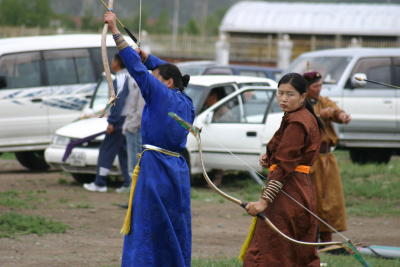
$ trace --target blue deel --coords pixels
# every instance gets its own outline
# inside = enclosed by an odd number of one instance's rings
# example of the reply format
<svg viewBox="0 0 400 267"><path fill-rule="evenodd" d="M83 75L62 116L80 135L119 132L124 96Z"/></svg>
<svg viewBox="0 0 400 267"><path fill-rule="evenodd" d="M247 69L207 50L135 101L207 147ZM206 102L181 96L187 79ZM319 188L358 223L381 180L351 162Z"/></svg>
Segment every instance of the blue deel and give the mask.
<svg viewBox="0 0 400 267"><path fill-rule="evenodd" d="M184 158L166 155L156 151L147 151L143 154L140 164L140 171L133 201L132 211L131 230L129 234L125 236L123 249L122 262L122 267L150 267L155 266L170 267L191 266L191 224L190 201L190 179L188 166ZM186 94L175 89L170 89L149 73L147 69L153 69L165 62L151 55L143 65L139 56L130 46L120 51L120 55L129 72L138 84L146 104L143 111L141 127L142 139L143 144L148 144L160 147L175 152L180 152L185 148L188 131L182 128L175 120L168 116L168 112L175 112L184 119L192 123L194 119L194 108L191 100Z"/></svg>

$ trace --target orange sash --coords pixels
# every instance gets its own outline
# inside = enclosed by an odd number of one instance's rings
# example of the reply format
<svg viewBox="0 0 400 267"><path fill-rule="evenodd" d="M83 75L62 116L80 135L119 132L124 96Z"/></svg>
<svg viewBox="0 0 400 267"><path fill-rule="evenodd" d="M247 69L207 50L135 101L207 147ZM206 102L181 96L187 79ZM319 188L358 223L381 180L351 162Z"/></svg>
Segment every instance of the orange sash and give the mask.
<svg viewBox="0 0 400 267"><path fill-rule="evenodd" d="M308 174L310 173L311 166L303 165L298 165L295 169L296 173L297 172ZM269 167L269 171L273 171L277 168L277 164L274 164Z"/></svg>

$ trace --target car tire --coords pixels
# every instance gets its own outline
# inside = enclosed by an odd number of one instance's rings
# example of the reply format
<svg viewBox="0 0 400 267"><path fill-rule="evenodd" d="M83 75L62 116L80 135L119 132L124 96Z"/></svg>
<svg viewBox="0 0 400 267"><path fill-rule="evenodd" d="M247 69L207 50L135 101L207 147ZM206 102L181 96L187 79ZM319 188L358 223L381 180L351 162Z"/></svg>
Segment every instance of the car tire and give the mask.
<svg viewBox="0 0 400 267"><path fill-rule="evenodd" d="M15 154L16 158L21 165L27 168L32 171L45 171L49 169L50 167L46 162L44 156L44 151L25 151L23 152L15 152Z"/></svg>
<svg viewBox="0 0 400 267"><path fill-rule="evenodd" d="M375 163L382 164L386 164L390 161L392 153L392 151L391 150L383 149L373 149L357 148L353 148L355 149L350 149L350 157L352 161L353 162L358 164Z"/></svg>
<svg viewBox="0 0 400 267"><path fill-rule="evenodd" d="M72 177L79 183L83 184L84 183L90 183L94 181L96 176L94 174L78 173L71 173Z"/></svg>

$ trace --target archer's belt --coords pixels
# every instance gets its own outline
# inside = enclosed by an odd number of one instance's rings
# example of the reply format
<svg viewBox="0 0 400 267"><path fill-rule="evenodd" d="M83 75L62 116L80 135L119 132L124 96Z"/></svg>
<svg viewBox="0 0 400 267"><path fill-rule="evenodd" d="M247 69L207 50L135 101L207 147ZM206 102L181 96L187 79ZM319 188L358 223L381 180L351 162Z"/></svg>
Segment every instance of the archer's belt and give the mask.
<svg viewBox="0 0 400 267"><path fill-rule="evenodd" d="M146 144L144 145L143 146L144 150L143 152L147 150L150 150L157 151L164 154L176 157L180 157L180 154L176 152L171 151L161 148L159 148L159 147L147 144Z"/></svg>
<svg viewBox="0 0 400 267"><path fill-rule="evenodd" d="M295 169L294 171L302 173L309 174L310 172L311 166L303 165L298 165ZM273 171L277 168L277 164L273 164L269 167L269 171Z"/></svg>

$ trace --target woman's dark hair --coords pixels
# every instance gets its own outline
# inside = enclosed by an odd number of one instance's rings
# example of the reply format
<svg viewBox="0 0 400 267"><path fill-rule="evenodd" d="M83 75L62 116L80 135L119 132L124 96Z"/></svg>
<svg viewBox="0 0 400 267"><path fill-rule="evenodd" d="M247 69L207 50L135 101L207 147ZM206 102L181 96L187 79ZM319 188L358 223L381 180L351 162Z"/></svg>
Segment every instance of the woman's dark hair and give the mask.
<svg viewBox="0 0 400 267"><path fill-rule="evenodd" d="M116 53L114 56L114 60L118 62L118 63L122 69L126 68L125 64L123 63L122 59L119 54L120 53Z"/></svg>
<svg viewBox="0 0 400 267"><path fill-rule="evenodd" d="M173 79L174 85L177 88L181 91L183 91L186 86L187 88L188 82L189 84L190 76L188 75L184 75L183 77L179 69L176 65L169 63L168 63L160 65L158 68L159 73L163 79L167 80L171 78Z"/></svg>
<svg viewBox="0 0 400 267"><path fill-rule="evenodd" d="M278 83L278 87L282 84L289 84L292 86L302 95L307 92L308 87L308 83L303 77L303 76L297 73L289 73L287 74L286 74L280 79ZM319 128L321 129L325 128L323 123L320 119L315 113L312 105L306 97L305 102L305 106L310 113L316 118L318 125Z"/></svg>

